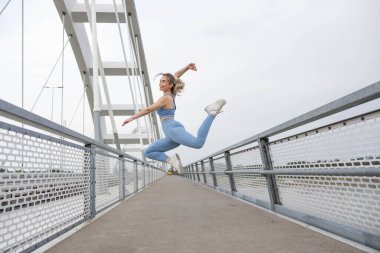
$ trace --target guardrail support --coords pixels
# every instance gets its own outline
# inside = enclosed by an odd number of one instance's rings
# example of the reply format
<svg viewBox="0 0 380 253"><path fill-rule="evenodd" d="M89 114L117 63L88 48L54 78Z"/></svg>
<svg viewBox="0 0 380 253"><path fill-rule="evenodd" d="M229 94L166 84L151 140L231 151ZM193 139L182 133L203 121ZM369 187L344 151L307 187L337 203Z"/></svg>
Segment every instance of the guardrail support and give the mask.
<svg viewBox="0 0 380 253"><path fill-rule="evenodd" d="M135 192L138 192L138 167L137 160L134 160L135 174Z"/></svg>
<svg viewBox="0 0 380 253"><path fill-rule="evenodd" d="M209 158L210 166L210 172L214 172L215 171L213 161L214 160L213 157L211 157ZM214 188L217 187L217 179L215 173L211 173L211 174L213 181Z"/></svg>
<svg viewBox="0 0 380 253"><path fill-rule="evenodd" d="M121 199L124 199L125 197L125 181L126 183L125 174L125 161L123 156L121 154L119 157L121 161L119 170L120 170L121 175L121 179L122 187L121 186L122 192Z"/></svg>
<svg viewBox="0 0 380 253"><path fill-rule="evenodd" d="M230 153L231 152L228 151L224 152L226 165L227 168L226 171L232 171L232 165L230 157ZM231 189L231 195L233 195L233 192L236 192L236 186L233 173L230 173L226 175L228 175Z"/></svg>
<svg viewBox="0 0 380 253"><path fill-rule="evenodd" d="M275 175L265 175L266 178L271 205L271 210L275 210L275 204L280 205L280 201ZM268 145L268 138L260 138L262 139L258 139L258 143L261 156L262 160L264 166L263 167L264 170L273 170L273 167L272 162L270 156Z"/></svg>
<svg viewBox="0 0 380 253"><path fill-rule="evenodd" d="M196 181L195 180L194 168L194 164L192 164L191 167L191 172L192 180Z"/></svg>
<svg viewBox="0 0 380 253"><path fill-rule="evenodd" d="M96 213L96 167L95 158L96 160L96 155L94 146L90 144L89 144L84 145L88 148L90 148L90 190L90 214L89 218L92 219L95 217Z"/></svg>
<svg viewBox="0 0 380 253"><path fill-rule="evenodd" d="M201 170L203 177L204 183L207 184L207 182L204 166L204 161L201 161Z"/></svg>
<svg viewBox="0 0 380 253"><path fill-rule="evenodd" d="M142 188L145 188L146 181L145 183L146 171L145 172L146 168L145 164L142 164L143 169L142 172Z"/></svg>
<svg viewBox="0 0 380 253"><path fill-rule="evenodd" d="M198 166L198 163L195 164L196 173L198 181L199 182L200 182L200 178Z"/></svg>

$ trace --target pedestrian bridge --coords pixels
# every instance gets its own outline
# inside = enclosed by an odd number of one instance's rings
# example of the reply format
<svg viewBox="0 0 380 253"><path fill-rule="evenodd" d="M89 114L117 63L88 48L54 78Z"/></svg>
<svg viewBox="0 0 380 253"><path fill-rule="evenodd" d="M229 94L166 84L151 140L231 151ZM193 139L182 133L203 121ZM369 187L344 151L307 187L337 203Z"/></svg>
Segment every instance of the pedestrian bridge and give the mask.
<svg viewBox="0 0 380 253"><path fill-rule="evenodd" d="M339 252L363 252L358 249L300 225L258 208L223 194L218 193L189 180L178 176L165 176L149 187L132 198L122 201L119 205L92 222L80 230L46 251L50 253L83 252L165 252L169 253L182 252L208 252L212 253L231 252Z"/></svg>
<svg viewBox="0 0 380 253"><path fill-rule="evenodd" d="M380 82L375 83L281 124L233 145L226 143L222 150L186 165L183 176L167 176L165 165L142 157L143 147L161 138L161 134L156 116L152 114L136 122L136 128L118 130L116 116L128 117L154 102L134 0L113 1L106 4L97 4L93 1L52 0L62 28L59 51L49 51L46 40L51 33L39 26L33 28L33 34L26 41L33 41L33 52L40 52L34 46L40 43L41 51L54 57L40 91L28 81L27 88L23 82L32 75L25 75L25 68L40 61L47 66L45 56L28 56L34 61L27 61L24 56L24 1L21 1L20 17L13 15L11 0L1 7L0 13L5 31L13 28L14 20L21 20L21 41L4 45L3 50L13 53L21 51L21 101L21 107L0 99L0 252L219 252L359 252L380 250L380 113L379 106ZM94 139L84 135L85 130L91 136L89 128L85 126L85 101L87 97L94 133ZM16 79L5 82L2 97L7 98L17 83ZM61 92L61 112L57 113L54 96L55 88ZM80 81L71 80L68 66L76 66ZM81 84L74 89L80 99L76 104L73 94L67 94L72 84ZM67 111L72 106L73 114L66 128ZM74 120L81 103L83 116L78 120ZM46 16L32 8L28 15ZM50 111L50 121L37 113ZM71 129L78 129L82 120L82 134ZM48 89L51 96L50 103L46 102ZM43 36L36 36L35 31L43 31ZM2 73L14 71L7 67ZM122 97L123 104L118 103L118 96ZM76 128L70 126L72 122L78 123ZM50 19L40 23L51 24ZM120 59L115 62L104 59ZM227 129L225 134L234 134ZM225 142L222 135L219 143ZM114 47L120 50L108 50Z"/></svg>
<svg viewBox="0 0 380 253"><path fill-rule="evenodd" d="M380 98L380 81L233 145L186 166L184 176L167 176L163 168L125 153L0 99L0 163L0 252L30 252L50 248L48 252L291 252L356 252L380 249L380 115L379 109L315 128L299 131L297 127L302 126L308 128L307 123L320 119L376 99ZM64 240L60 240L79 228L81 229ZM298 132L289 135L290 130ZM351 245L359 245L360 250ZM335 236L326 236L328 232Z"/></svg>

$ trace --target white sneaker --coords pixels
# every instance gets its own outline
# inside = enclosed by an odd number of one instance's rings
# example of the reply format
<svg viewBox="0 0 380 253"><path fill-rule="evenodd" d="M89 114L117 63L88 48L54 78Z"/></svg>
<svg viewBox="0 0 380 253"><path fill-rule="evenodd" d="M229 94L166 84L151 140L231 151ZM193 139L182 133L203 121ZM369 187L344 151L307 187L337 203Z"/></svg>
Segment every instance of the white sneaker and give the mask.
<svg viewBox="0 0 380 253"><path fill-rule="evenodd" d="M182 174L183 172L183 166L180 159L179 155L176 153L171 157L170 162L170 164L172 168L176 169L179 174Z"/></svg>
<svg viewBox="0 0 380 253"><path fill-rule="evenodd" d="M222 99L221 100L217 100L217 101L209 105L205 108L205 110L207 113L212 115L215 116L221 112L222 107L226 104L226 100Z"/></svg>

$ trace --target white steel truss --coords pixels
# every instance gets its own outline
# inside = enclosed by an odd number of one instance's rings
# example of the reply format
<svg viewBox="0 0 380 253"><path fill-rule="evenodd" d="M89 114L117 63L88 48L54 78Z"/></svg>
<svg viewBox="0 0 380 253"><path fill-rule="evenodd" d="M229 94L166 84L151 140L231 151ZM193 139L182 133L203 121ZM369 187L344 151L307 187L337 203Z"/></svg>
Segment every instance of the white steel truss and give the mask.
<svg viewBox="0 0 380 253"><path fill-rule="evenodd" d="M92 113L95 134L97 131L99 136L95 135L97 139L107 144L115 144L120 151L122 144L126 145L131 144L141 144L139 150L143 149L143 145L148 144L160 137L160 131L158 127L156 116L153 114L149 116L149 121L145 120L144 132L141 131L140 123L138 125L139 133L134 132L127 134L118 134L115 123L114 116L126 116L133 115L144 106L149 105L153 103L153 99L142 41L137 16L134 0L123 0L122 4L102 4L91 6L88 0L85 0L83 4L78 3L74 0L53 0L59 15L64 24L65 30L68 36L71 36L70 42L81 74L87 87L86 93ZM99 49L92 53L90 42L97 47L96 39L89 38L86 32L85 23L90 22L90 26L92 30L97 26L91 23L91 10L93 6L96 11L96 23L112 23L119 26L120 32L120 24L128 27L128 36L132 46L130 49L134 58L118 62L102 62L101 53ZM140 97L140 104L135 98L125 104L118 104L112 103L112 97L109 96L106 81L106 76L130 76L139 78L141 87L139 85ZM98 74L101 79L103 84L106 103L103 105L101 96L95 102L94 91L94 81L93 74ZM110 118L112 126L112 132L107 131L105 120L106 116ZM128 146L123 149L136 150L136 146L128 147ZM134 95L131 87L130 91L133 99ZM93 66L99 70L95 73ZM91 32L96 35L96 30ZM99 89L95 93L100 93ZM96 63L93 59L97 59ZM96 123L97 119L100 123Z"/></svg>

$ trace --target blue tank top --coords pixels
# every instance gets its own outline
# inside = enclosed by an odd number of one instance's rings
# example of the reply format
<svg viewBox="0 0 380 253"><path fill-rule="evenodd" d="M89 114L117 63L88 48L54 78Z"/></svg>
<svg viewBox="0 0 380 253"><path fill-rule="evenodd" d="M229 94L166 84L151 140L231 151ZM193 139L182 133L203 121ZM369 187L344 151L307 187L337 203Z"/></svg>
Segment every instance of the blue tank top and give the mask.
<svg viewBox="0 0 380 253"><path fill-rule="evenodd" d="M160 108L156 110L156 111L160 118L167 117L174 117L175 112L176 108L175 102L174 100L174 96L169 94L166 94L172 97L173 101L173 107L175 108L171 109L168 109Z"/></svg>

